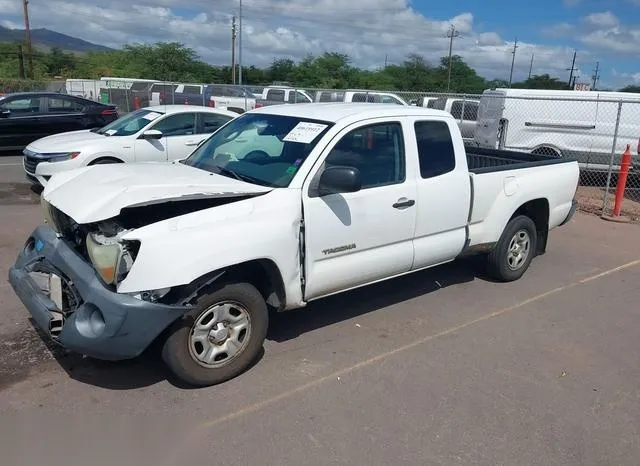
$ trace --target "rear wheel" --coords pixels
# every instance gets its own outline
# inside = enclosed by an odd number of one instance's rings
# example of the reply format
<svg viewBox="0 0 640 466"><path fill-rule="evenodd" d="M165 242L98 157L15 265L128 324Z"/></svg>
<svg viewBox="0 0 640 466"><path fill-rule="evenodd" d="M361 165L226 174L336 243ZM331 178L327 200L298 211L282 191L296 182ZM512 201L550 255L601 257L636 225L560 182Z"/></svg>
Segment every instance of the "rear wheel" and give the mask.
<svg viewBox="0 0 640 466"><path fill-rule="evenodd" d="M229 380L246 370L257 357L265 340L268 326L268 309L263 297L255 287L247 283L225 284L211 293L199 298L193 310L186 314L170 328L169 333L162 350L162 357L169 368L178 378L192 385L201 386L213 385Z"/></svg>
<svg viewBox="0 0 640 466"><path fill-rule="evenodd" d="M509 221L502 234L495 248L488 256L487 260L488 272L495 279L506 282L517 280L526 272L535 254L537 242L537 232L535 224L528 216L520 215Z"/></svg>

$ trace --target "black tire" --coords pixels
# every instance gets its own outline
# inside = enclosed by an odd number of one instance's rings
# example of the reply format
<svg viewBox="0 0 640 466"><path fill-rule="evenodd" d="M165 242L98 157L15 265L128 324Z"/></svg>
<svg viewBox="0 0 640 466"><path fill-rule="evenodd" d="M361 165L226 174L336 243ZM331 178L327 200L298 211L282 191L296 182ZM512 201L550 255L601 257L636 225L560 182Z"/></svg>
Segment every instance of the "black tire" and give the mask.
<svg viewBox="0 0 640 466"><path fill-rule="evenodd" d="M265 300L257 289L253 285L246 283L224 284L210 293L198 298L193 310L186 314L169 328L168 335L162 349L162 358L173 374L184 382L196 386L209 386L219 384L235 377L243 372L254 362L261 350L267 333L268 325L268 310ZM226 363L220 363L215 367L210 366L206 367L203 362L198 362L196 354L198 350L191 338L193 328L196 323L214 308L219 303L232 303L243 308L248 317L249 327L247 341L242 340L242 349Z"/></svg>
<svg viewBox="0 0 640 466"><path fill-rule="evenodd" d="M500 281L507 282L518 280L527 270L536 252L537 240L537 232L535 224L528 216L520 215L509 221L504 230L494 250L489 253L487 257L487 270L490 276L495 279ZM525 232L529 239L528 252L525 258L519 263L515 263L509 253L511 244L514 239L521 232Z"/></svg>

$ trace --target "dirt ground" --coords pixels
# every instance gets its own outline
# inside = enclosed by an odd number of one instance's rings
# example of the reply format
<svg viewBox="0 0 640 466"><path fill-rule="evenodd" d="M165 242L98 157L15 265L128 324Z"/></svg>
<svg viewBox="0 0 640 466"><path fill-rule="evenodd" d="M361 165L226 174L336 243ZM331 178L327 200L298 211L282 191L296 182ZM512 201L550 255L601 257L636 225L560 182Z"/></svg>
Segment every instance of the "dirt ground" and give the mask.
<svg viewBox="0 0 640 466"><path fill-rule="evenodd" d="M602 213L603 200L606 188L593 186L579 186L576 196L578 202L579 210L590 214L601 215ZM640 223L640 189L627 189L622 205L621 216L625 217L634 222ZM611 214L614 203L615 188L610 190L607 202L607 210L606 214Z"/></svg>

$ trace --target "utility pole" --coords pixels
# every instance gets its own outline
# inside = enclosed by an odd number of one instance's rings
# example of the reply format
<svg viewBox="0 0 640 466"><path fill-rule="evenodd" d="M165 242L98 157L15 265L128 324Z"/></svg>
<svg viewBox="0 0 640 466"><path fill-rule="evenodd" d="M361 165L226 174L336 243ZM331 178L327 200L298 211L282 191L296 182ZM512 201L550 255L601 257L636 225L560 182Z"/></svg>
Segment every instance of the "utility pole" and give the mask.
<svg viewBox="0 0 640 466"><path fill-rule="evenodd" d="M596 65L592 79L593 81L593 85L592 90L596 90L597 83L599 80L599 62L597 62Z"/></svg>
<svg viewBox="0 0 640 466"><path fill-rule="evenodd" d="M18 44L18 50L19 70L19 76L21 79L25 79L27 77L25 76L24 59L23 46L20 44Z"/></svg>
<svg viewBox="0 0 640 466"><path fill-rule="evenodd" d="M25 33L27 49L28 56L29 72L31 79L34 79L33 60L32 51L32 47L30 29L29 21L28 8L28 0L23 0L24 17L25 29Z"/></svg>
<svg viewBox="0 0 640 466"><path fill-rule="evenodd" d="M511 88L512 81L513 75L514 64L515 62L516 51L518 47L518 40L516 36L512 53L512 60L510 73L509 82L509 88Z"/></svg>
<svg viewBox="0 0 640 466"><path fill-rule="evenodd" d="M450 38L449 50L448 67L448 71L447 92L451 91L450 90L451 73L452 67L452 47L454 38L459 36L459 32L455 30L455 26L452 24L448 32L447 33L447 37Z"/></svg>
<svg viewBox="0 0 640 466"><path fill-rule="evenodd" d="M529 72L528 76L528 80L530 80L532 75L532 71L534 60L534 53L532 53L530 64Z"/></svg>
<svg viewBox="0 0 640 466"><path fill-rule="evenodd" d="M236 85L236 66L235 62L236 40L236 16L233 16L232 21L232 37L231 64L232 84Z"/></svg>
<svg viewBox="0 0 640 466"><path fill-rule="evenodd" d="M239 64L239 75L238 84L242 85L242 41L243 33L242 22L243 18L242 7L242 0L239 0L239 40L238 38L239 46L238 58Z"/></svg>
<svg viewBox="0 0 640 466"><path fill-rule="evenodd" d="M385 57L385 62L384 66L385 70L387 68L388 58L388 54L386 54Z"/></svg>
<svg viewBox="0 0 640 466"><path fill-rule="evenodd" d="M575 64L577 52L578 51L574 50L573 58L571 68L569 69L570 71L569 83L569 88L572 89L573 73L574 75L575 68Z"/></svg>

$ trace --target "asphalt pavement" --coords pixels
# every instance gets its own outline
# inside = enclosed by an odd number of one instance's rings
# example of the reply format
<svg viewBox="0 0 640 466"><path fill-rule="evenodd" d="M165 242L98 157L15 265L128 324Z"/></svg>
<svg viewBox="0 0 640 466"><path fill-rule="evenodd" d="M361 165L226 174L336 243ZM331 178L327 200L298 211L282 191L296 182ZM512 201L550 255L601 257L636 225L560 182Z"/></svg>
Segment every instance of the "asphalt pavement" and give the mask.
<svg viewBox="0 0 640 466"><path fill-rule="evenodd" d="M24 182L24 174L22 166L22 156L0 156L0 184L9 183Z"/></svg>
<svg viewBox="0 0 640 466"><path fill-rule="evenodd" d="M571 223L551 233L547 255L536 258L524 278L508 285L487 280L475 261L462 261L333 297L301 310L274 316L262 358L247 373L216 387L192 390L169 378L154 348L136 360L118 363L94 361L47 346L32 327L4 277L0 283L0 463L4 465L185 465L189 464L306 465L461 465L633 465L640 456L640 305L640 269L639 226L604 222L596 217L578 214ZM3 278L27 234L40 220L37 198L16 178L8 178L14 187L0 197L0 273Z"/></svg>

